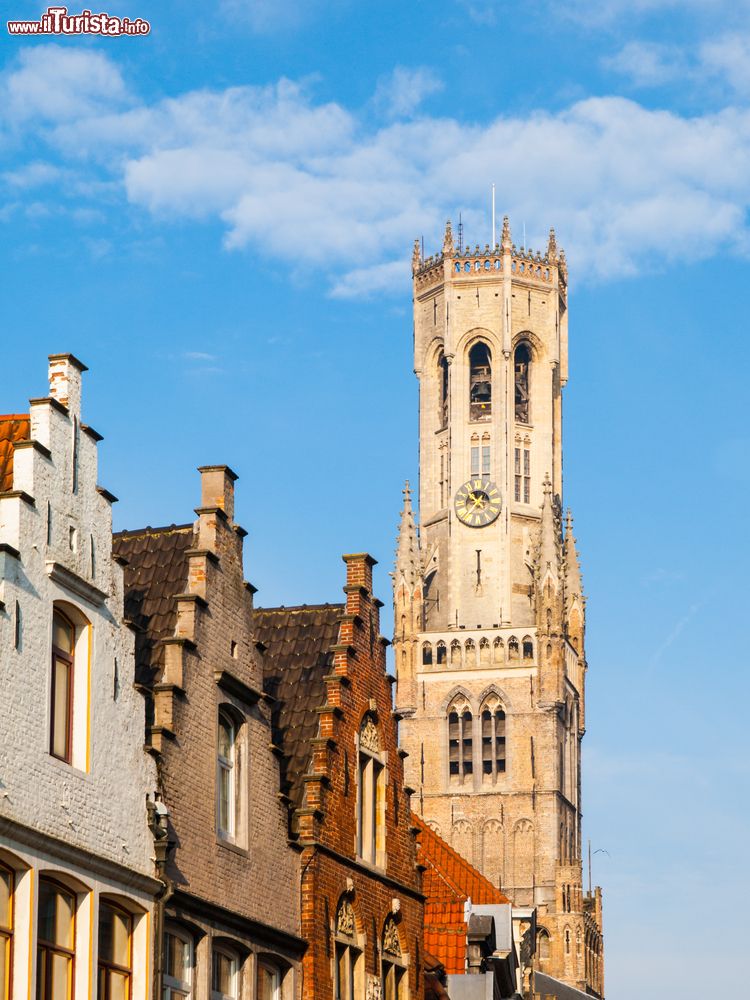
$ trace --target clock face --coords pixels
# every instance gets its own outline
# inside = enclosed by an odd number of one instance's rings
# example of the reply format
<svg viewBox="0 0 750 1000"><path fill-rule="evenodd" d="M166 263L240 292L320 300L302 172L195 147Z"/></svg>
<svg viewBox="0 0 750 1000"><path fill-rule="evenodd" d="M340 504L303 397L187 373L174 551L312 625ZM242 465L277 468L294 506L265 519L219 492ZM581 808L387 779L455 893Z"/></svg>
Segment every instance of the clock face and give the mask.
<svg viewBox="0 0 750 1000"><path fill-rule="evenodd" d="M454 504L456 513L460 521L471 527L480 527L490 524L498 517L502 506L500 491L494 483L487 478L476 477L470 480L460 487L455 496Z"/></svg>

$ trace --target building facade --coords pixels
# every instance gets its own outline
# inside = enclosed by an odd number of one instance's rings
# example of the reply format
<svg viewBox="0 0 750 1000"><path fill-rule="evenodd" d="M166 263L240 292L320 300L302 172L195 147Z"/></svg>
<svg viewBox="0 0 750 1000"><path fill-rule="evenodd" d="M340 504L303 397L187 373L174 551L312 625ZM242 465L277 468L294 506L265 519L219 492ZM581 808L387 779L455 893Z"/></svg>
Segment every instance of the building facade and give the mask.
<svg viewBox="0 0 750 1000"><path fill-rule="evenodd" d="M119 997L141 1000L151 997L153 912L163 886L154 877L154 845L146 803L157 787L156 765L143 751L143 698L134 685L133 633L123 625L123 575L112 554L112 496L97 483L97 433L81 420L81 381L85 366L72 355L54 355L49 358L49 395L31 400L29 414L0 417L0 682L3 709L0 736L0 997L16 1000L115 1000Z"/></svg>
<svg viewBox="0 0 750 1000"><path fill-rule="evenodd" d="M501 243L491 250L457 248L448 223L441 254L423 260L417 244L413 255L415 368L420 388L420 439L419 532L406 486L394 578L394 646L398 679L397 700L409 784L415 788L414 806L418 813L519 906L537 907L539 922L537 949L542 968L567 983L602 996L601 907L583 893L581 856L580 747L585 725L584 599L571 521L562 516L562 392L568 377L567 267L552 232L544 255L514 248L506 218ZM594 958L587 958L586 941L594 941Z"/></svg>
<svg viewBox="0 0 750 1000"><path fill-rule="evenodd" d="M287 808L279 796L279 756L272 739L271 706L263 691L263 666L254 635L253 589L243 576L243 530L234 520L235 474L226 466L202 466L200 499L195 523L121 532L114 537L114 550L125 566L125 611L136 633L136 674L147 696L146 744L159 769L157 816L162 834L157 859L167 891L156 912L155 1000L294 1000L300 989L300 961L305 945L300 936L299 851L288 843Z"/></svg>
<svg viewBox="0 0 750 1000"><path fill-rule="evenodd" d="M308 945L303 962L302 1000L416 1000L423 997L423 908L409 800L385 660L386 641L379 632L379 601L372 595L372 559L364 554L346 556L346 604L258 610L256 636L266 648L266 688L274 699L275 741L284 757L284 791L290 807L290 834L301 852L302 934Z"/></svg>

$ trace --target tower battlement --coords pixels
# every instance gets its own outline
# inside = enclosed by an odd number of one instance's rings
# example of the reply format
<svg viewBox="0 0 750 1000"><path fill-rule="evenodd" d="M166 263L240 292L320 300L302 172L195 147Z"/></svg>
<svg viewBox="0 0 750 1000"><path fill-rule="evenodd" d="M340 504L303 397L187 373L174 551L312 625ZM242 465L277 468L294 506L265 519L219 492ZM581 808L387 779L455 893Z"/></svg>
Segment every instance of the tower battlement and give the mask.
<svg viewBox="0 0 750 1000"><path fill-rule="evenodd" d="M563 296L567 294L567 265L564 250L558 249L554 229L550 229L547 247L544 252L516 246L512 241L508 216L504 218L501 241L491 248L489 242L482 247L478 245L459 248L455 246L450 219L447 221L442 251L427 257L423 256L420 241L415 240L412 258L412 271L416 289L420 292L444 281L462 282L498 278L510 274L513 280L543 287L558 285Z"/></svg>

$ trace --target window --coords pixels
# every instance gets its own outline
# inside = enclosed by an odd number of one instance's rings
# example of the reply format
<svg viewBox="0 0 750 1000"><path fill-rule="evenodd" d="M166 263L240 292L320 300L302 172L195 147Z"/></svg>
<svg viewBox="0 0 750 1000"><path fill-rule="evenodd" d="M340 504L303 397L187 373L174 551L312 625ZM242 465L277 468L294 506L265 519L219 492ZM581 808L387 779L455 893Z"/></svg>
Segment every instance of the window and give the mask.
<svg viewBox="0 0 750 1000"><path fill-rule="evenodd" d="M550 936L546 929L543 928L539 930L537 938L537 952L539 960L542 962L550 958Z"/></svg>
<svg viewBox="0 0 750 1000"><path fill-rule="evenodd" d="M258 1000L280 1000L281 975L278 968L266 962L260 962L258 968L258 988L257 992Z"/></svg>
<svg viewBox="0 0 750 1000"><path fill-rule="evenodd" d="M75 895L57 883L47 879L40 879L38 910L37 980L36 1000L71 1000L73 993L74 946L75 938Z"/></svg>
<svg viewBox="0 0 750 1000"><path fill-rule="evenodd" d="M482 445L482 476L490 476L490 449L489 445Z"/></svg>
<svg viewBox="0 0 750 1000"><path fill-rule="evenodd" d="M530 503L530 450L527 448L516 447L514 450L514 498L516 502Z"/></svg>
<svg viewBox="0 0 750 1000"><path fill-rule="evenodd" d="M517 660L519 656L519 644L517 638L513 635L508 642L508 658L511 660Z"/></svg>
<svg viewBox="0 0 750 1000"><path fill-rule="evenodd" d="M522 655L524 660L532 660L534 655L533 650L533 640L527 636L522 640Z"/></svg>
<svg viewBox="0 0 750 1000"><path fill-rule="evenodd" d="M357 941L355 916L351 903L345 898L341 903L337 912L335 930L335 989L334 1000L353 1000L362 995L362 980L363 974L362 953Z"/></svg>
<svg viewBox="0 0 750 1000"><path fill-rule="evenodd" d="M13 929L14 874L12 870L0 864L0 1000L9 1000L11 975L12 957Z"/></svg>
<svg viewBox="0 0 750 1000"><path fill-rule="evenodd" d="M238 963L236 956L231 952L223 948L214 947L212 955L212 984L211 1000L236 1000L237 995Z"/></svg>
<svg viewBox="0 0 750 1000"><path fill-rule="evenodd" d="M448 423L449 377L449 368L448 363L443 353L441 351L438 361L439 404L438 421L441 428L446 427Z"/></svg>
<svg viewBox="0 0 750 1000"><path fill-rule="evenodd" d="M433 661L432 652L432 645L428 642L424 642L422 648L422 661L423 665L431 665Z"/></svg>
<svg viewBox="0 0 750 1000"><path fill-rule="evenodd" d="M486 476L490 476L490 447L488 444L476 445L471 445L471 464L470 473L471 477Z"/></svg>
<svg viewBox="0 0 750 1000"><path fill-rule="evenodd" d="M163 1000L180 1000L191 997L192 991L193 955L192 940L185 934L174 929L166 931L164 943L164 957Z"/></svg>
<svg viewBox="0 0 750 1000"><path fill-rule="evenodd" d="M470 408L470 421L477 421L490 419L492 410L491 361L489 349L486 344L480 342L474 345L469 352L470 382L469 386Z"/></svg>
<svg viewBox="0 0 750 1000"><path fill-rule="evenodd" d="M449 770L451 778L463 781L464 777L473 773L472 722L472 714L468 704L464 699L454 704L448 715L449 747Z"/></svg>
<svg viewBox="0 0 750 1000"><path fill-rule="evenodd" d="M397 926L393 919L389 917L385 925L382 942L381 970L382 996L383 1000L402 1000L406 995L406 970L404 966Z"/></svg>
<svg viewBox="0 0 750 1000"><path fill-rule="evenodd" d="M378 728L373 717L368 714L363 721L359 736L358 761L358 807L357 852L362 859L375 865L384 850L385 769L382 761Z"/></svg>
<svg viewBox="0 0 750 1000"><path fill-rule="evenodd" d="M471 458L470 473L471 477L477 477L480 473L480 450L479 446L471 446Z"/></svg>
<svg viewBox="0 0 750 1000"><path fill-rule="evenodd" d="M437 665L445 664L447 661L447 648L444 642L440 640L437 645Z"/></svg>
<svg viewBox="0 0 750 1000"><path fill-rule="evenodd" d="M53 615L51 700L50 753L71 764L72 756L74 647L75 643L75 627L60 610L55 610Z"/></svg>
<svg viewBox="0 0 750 1000"><path fill-rule="evenodd" d="M127 912L103 900L100 904L98 961L99 981L98 1000L129 1000L131 987L132 963L132 918Z"/></svg>
<svg viewBox="0 0 750 1000"><path fill-rule="evenodd" d="M506 718L505 713L497 699L493 698L484 705L482 713L482 763L483 775L494 777L505 772L506 768Z"/></svg>
<svg viewBox="0 0 750 1000"><path fill-rule="evenodd" d="M515 389L515 420L520 423L529 423L529 396L531 353L528 344L522 342L516 349L514 359Z"/></svg>
<svg viewBox="0 0 750 1000"><path fill-rule="evenodd" d="M217 827L219 835L228 839L235 839L237 820L236 740L237 734L234 722L225 711L220 711L218 716L217 759Z"/></svg>

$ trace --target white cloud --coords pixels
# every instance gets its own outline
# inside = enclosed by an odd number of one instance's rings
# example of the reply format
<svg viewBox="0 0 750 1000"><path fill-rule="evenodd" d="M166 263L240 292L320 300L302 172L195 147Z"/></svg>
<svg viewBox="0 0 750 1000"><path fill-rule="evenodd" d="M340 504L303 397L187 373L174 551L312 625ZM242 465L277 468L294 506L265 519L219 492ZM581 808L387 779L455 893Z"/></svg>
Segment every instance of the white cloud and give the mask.
<svg viewBox="0 0 750 1000"><path fill-rule="evenodd" d="M427 253L439 247L445 218L462 210L467 240L483 243L489 238L488 202L491 182L497 184L498 210L510 213L518 243L525 222L531 246L543 247L551 223L569 254L573 281L596 280L706 257L728 249L743 253L750 242L746 217L750 202L750 110L731 108L690 118L613 97L590 98L559 111L501 116L485 124L428 116L378 126L334 103L316 102L304 87L283 79L273 86L194 91L152 104L125 102L126 86L104 57L96 57L101 79L110 81L110 96L96 107L85 103L77 117L67 106L55 117L53 107L25 126L33 156L10 172L22 178L38 161L44 144L63 168L75 164L78 207L85 207L86 174L94 203L115 184L132 205L159 219L215 219L225 224L225 246L299 269L314 267L330 281L334 295L344 296L402 286L414 236L425 235ZM39 89L30 77L31 62L23 55L15 70L4 74L3 86L18 93L17 75L31 94ZM64 82L76 77L78 51L72 70L52 45ZM35 60L41 77L50 81L45 61ZM0 121L17 114L0 106Z"/></svg>
<svg viewBox="0 0 750 1000"><path fill-rule="evenodd" d="M602 62L605 67L630 78L636 86L657 86L673 80L688 71L688 62L683 51L675 47L653 42L632 41L627 43L620 51L613 56L604 58Z"/></svg>
<svg viewBox="0 0 750 1000"><path fill-rule="evenodd" d="M746 97L750 95L750 33L744 31L727 33L692 47L684 47L644 41L631 41L615 54L601 60L604 67L627 77L638 87L653 87L680 80L702 85L709 83L724 86L735 96Z"/></svg>
<svg viewBox="0 0 750 1000"><path fill-rule="evenodd" d="M442 90L444 85L437 75L430 69L424 67L416 68L396 67L392 72L378 81L374 97L374 106L387 118L394 119L411 117L426 98Z"/></svg>

